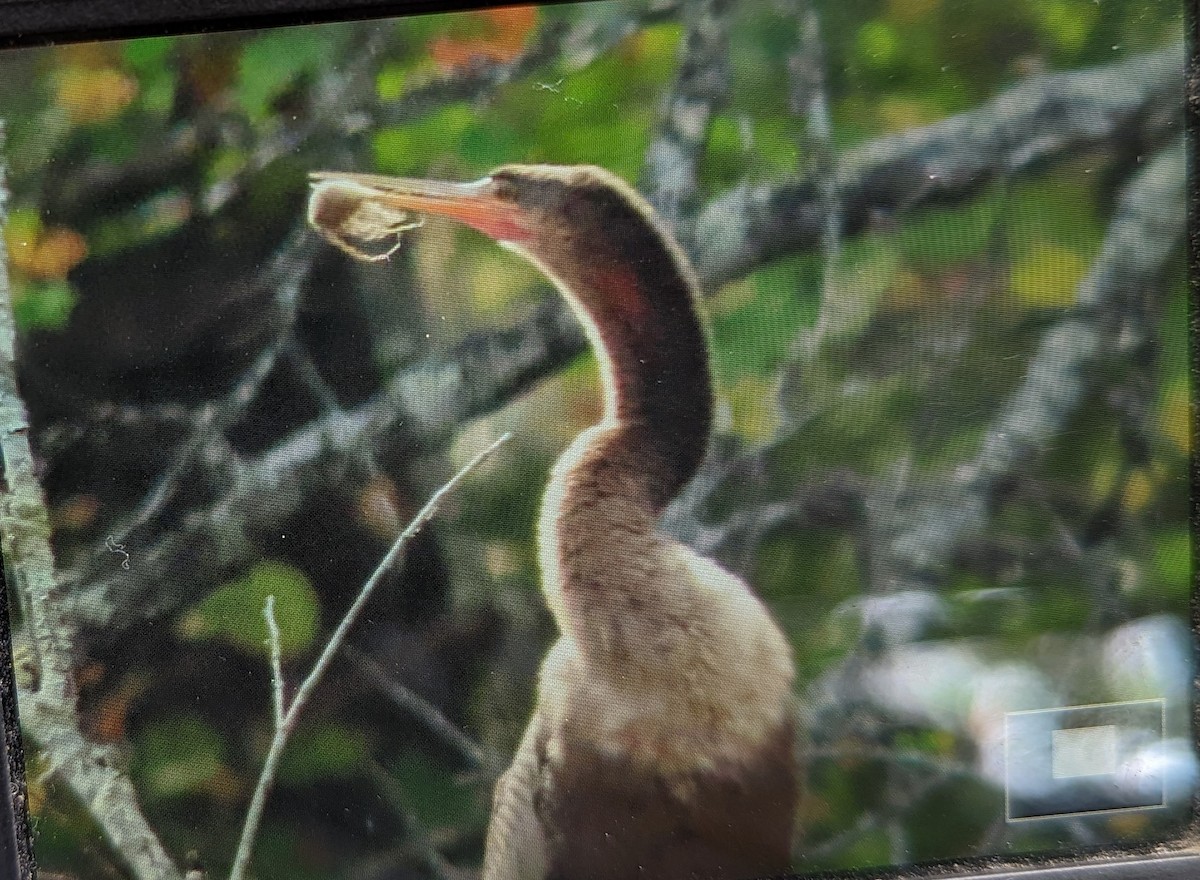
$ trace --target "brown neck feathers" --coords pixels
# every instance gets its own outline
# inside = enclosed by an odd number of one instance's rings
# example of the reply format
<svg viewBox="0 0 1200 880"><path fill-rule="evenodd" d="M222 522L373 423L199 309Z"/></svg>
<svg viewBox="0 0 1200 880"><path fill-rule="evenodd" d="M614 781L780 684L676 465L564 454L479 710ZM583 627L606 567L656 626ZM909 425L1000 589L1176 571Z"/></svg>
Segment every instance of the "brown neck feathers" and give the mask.
<svg viewBox="0 0 1200 880"><path fill-rule="evenodd" d="M648 495L654 513L659 512L693 476L705 453L713 416L712 386L707 353L707 339L699 317L696 284L685 258L634 194L603 188L579 192L587 200L589 221L597 233L588 240L559 241L559 252L537 255L582 318L601 366L606 394L606 421L620 425L644 454L641 470L646 475ZM563 260L563 251L573 252Z"/></svg>

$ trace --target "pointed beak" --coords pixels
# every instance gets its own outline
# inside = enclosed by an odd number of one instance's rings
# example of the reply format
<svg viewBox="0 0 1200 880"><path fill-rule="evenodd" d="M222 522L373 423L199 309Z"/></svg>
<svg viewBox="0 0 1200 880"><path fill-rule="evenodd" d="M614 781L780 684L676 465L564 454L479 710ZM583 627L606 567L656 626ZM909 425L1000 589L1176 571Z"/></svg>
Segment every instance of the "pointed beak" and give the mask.
<svg viewBox="0 0 1200 880"><path fill-rule="evenodd" d="M340 247L353 240L372 241L398 237L399 233L421 223L412 219L413 215L435 214L462 222L501 242L518 242L532 238L533 231L527 215L514 204L497 196L494 181L489 177L470 183L460 183L336 172L317 172L310 175L311 190L308 212L309 223Z"/></svg>

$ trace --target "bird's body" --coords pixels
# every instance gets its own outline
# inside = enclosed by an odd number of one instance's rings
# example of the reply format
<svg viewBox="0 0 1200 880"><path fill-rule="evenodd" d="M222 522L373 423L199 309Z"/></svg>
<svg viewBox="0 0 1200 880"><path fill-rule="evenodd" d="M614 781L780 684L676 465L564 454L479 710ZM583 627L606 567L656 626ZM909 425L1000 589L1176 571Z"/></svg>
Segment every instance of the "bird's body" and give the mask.
<svg viewBox="0 0 1200 880"><path fill-rule="evenodd" d="M482 880L694 880L747 880L788 870L797 787L794 755L791 648L765 608L740 579L656 530L661 511L695 473L708 442L713 407L706 338L699 316L697 286L686 258L634 190L603 169L513 165L464 188L352 175L319 176L309 214L315 225L352 253L358 240L406 227L409 211L443 213L481 229L534 262L557 286L583 324L601 365L606 404L601 422L579 435L554 466L543 500L538 539L544 594L561 634L541 667L535 711L512 764L496 786Z"/></svg>

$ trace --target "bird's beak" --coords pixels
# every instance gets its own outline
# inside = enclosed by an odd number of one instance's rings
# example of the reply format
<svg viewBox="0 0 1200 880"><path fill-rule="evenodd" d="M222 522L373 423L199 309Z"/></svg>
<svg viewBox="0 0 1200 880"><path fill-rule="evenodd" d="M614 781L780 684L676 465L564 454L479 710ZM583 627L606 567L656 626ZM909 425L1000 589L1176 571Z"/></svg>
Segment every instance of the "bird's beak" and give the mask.
<svg viewBox="0 0 1200 880"><path fill-rule="evenodd" d="M358 243L369 245L392 241L398 245L399 235L405 230L421 224L413 215L437 214L465 223L502 242L518 242L529 238L532 232L522 211L515 205L498 197L491 177L471 183L460 183L336 172L317 172L310 175L311 189L308 210L308 222L338 247L362 258L379 259L391 253L373 254L359 248Z"/></svg>

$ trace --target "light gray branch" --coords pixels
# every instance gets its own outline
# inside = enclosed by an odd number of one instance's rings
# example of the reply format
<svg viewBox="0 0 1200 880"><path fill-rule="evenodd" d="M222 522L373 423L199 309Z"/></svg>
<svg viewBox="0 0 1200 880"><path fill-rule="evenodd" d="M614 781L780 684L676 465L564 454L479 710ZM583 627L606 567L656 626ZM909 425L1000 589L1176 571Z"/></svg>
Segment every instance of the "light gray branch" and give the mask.
<svg viewBox="0 0 1200 880"><path fill-rule="evenodd" d="M869 142L840 157L836 169L836 190L842 209L842 235L858 234L881 216L894 217L928 205L960 202L991 181L1025 173L1065 157L1141 144L1150 149L1165 142L1182 127L1184 49L1180 44L1107 66L1031 77L976 108L928 126ZM711 281L725 281L787 254L812 248L819 241L826 222L818 181L787 182L739 186L708 204L696 220L693 257L702 276Z"/></svg>
<svg viewBox="0 0 1200 880"><path fill-rule="evenodd" d="M642 171L641 186L656 210L676 231L681 240L686 242L688 220L695 214L698 180L697 167L703 156L713 115L721 110L727 99L730 85L729 54L729 27L733 4L728 0L695 0L684 7L685 33L680 48L676 80L663 108L658 132L647 150Z"/></svg>
<svg viewBox="0 0 1200 880"><path fill-rule="evenodd" d="M818 239L823 262L822 281L822 302L827 302L834 295L831 282L839 259L842 224L842 213L835 170L836 157L826 84L824 47L821 35L820 20L811 0L794 0L799 31L796 47L788 59L791 109L793 113L802 114L806 125L805 133L800 139L805 155L804 160L825 220Z"/></svg>
<svg viewBox="0 0 1200 880"><path fill-rule="evenodd" d="M313 240L307 230L299 228L291 235L263 273L256 286L274 292L274 302L277 312L273 337L235 385L221 399L211 402L201 409L187 439L180 445L171 463L129 518L115 529L118 543L127 543L173 499L185 477L196 468L198 459L207 453L244 414L257 397L262 387L292 343L301 289L311 273L313 262Z"/></svg>
<svg viewBox="0 0 1200 880"><path fill-rule="evenodd" d="M501 760L474 741L461 730L434 705L394 678L372 657L351 645L346 645L345 653L360 674L387 700L419 722L421 727L439 743L454 751L475 772L494 780L505 768Z"/></svg>
<svg viewBox="0 0 1200 880"><path fill-rule="evenodd" d="M1161 277L1178 251L1186 228L1183 146L1177 142L1148 163L1126 186L1096 262L1080 286L1075 307L1047 330L1020 386L998 414L975 457L955 468L952 478L923 492L910 491L902 502L880 497L894 493L849 474L831 474L798 487L788 497L735 510L717 525L704 522L701 514L707 500L738 481L772 450L772 446L710 460L698 478L668 511L665 524L670 532L706 554L728 559L731 553L754 556L754 540L783 528L802 529L815 525L856 528L869 524L878 537L867 550L886 574L875 587L890 590L916 590L934 587L965 543L984 533L1000 488L1044 454L1058 440L1066 424L1105 375L1104 366L1128 357L1146 344L1150 329L1138 318L1157 297Z"/></svg>
<svg viewBox="0 0 1200 880"><path fill-rule="evenodd" d="M72 660L77 632L75 621L65 611L50 543L51 528L29 441L27 417L17 388L14 358L15 329L7 270L7 256L0 237L0 457L3 468L3 493L0 497L0 524L8 583L18 597L25 614L25 631L32 654L32 665L18 681L18 703L23 726L44 753L51 771L68 785L103 832L113 850L139 880L181 880L182 875L143 816L120 751L114 745L93 743L81 733ZM0 180L0 221L7 195Z"/></svg>

